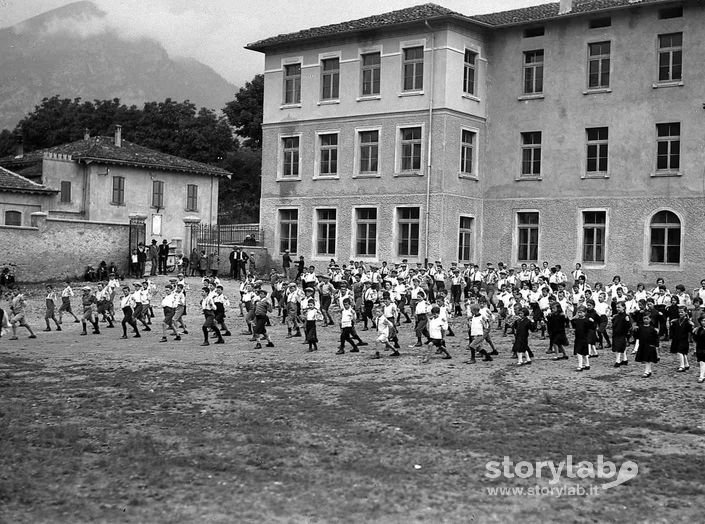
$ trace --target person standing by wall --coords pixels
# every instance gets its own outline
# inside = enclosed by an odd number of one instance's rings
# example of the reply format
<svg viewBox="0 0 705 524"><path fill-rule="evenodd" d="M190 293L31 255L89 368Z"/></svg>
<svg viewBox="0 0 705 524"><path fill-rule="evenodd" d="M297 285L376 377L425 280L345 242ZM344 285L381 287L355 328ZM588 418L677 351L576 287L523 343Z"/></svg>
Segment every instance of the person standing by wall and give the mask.
<svg viewBox="0 0 705 524"><path fill-rule="evenodd" d="M159 252L159 247L156 240L152 238L151 244L149 248L149 257L151 264L150 276L154 276L157 275L158 264Z"/></svg>
<svg viewBox="0 0 705 524"><path fill-rule="evenodd" d="M234 245L229 255L230 271L230 277L233 279L237 279L239 275L239 261L237 257L237 249Z"/></svg>
<svg viewBox="0 0 705 524"><path fill-rule="evenodd" d="M283 272L287 281L290 281L291 279L290 273L291 269L292 260L288 250L285 250L282 258L282 262Z"/></svg>
<svg viewBox="0 0 705 524"><path fill-rule="evenodd" d="M166 275L167 273L166 269L168 256L169 256L169 243L165 238L162 243L158 249L158 267L159 274Z"/></svg>
<svg viewBox="0 0 705 524"><path fill-rule="evenodd" d="M137 277L141 279L144 275L148 253L146 248L142 242L139 242L137 250L138 260Z"/></svg>

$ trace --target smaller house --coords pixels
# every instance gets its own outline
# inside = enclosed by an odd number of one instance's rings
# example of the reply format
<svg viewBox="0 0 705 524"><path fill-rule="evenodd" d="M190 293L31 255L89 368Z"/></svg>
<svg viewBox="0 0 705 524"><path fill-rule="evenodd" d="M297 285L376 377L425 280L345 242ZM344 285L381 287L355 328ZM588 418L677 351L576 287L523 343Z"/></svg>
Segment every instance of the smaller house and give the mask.
<svg viewBox="0 0 705 524"><path fill-rule="evenodd" d="M49 203L59 191L52 189L28 179L10 170L0 167L0 225L9 226L30 226L31 213L42 211L46 209Z"/></svg>

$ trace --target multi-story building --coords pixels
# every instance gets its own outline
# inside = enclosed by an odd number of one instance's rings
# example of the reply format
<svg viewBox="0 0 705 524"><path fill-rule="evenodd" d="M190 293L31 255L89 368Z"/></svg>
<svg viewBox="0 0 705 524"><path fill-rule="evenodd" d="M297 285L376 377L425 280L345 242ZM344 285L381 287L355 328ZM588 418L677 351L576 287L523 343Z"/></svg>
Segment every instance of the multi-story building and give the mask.
<svg viewBox="0 0 705 524"><path fill-rule="evenodd" d="M700 226L705 216L705 21L705 3L701 0L567 0L495 14L465 16L432 3L354 21L272 37L247 46L265 54L265 73L261 221L272 257L287 250L320 265L336 260L473 262L502 261L511 265L546 261L568 267L581 262L592 279L608 279L619 273L626 282L653 281L657 275L689 283L699 282L705 242Z"/></svg>

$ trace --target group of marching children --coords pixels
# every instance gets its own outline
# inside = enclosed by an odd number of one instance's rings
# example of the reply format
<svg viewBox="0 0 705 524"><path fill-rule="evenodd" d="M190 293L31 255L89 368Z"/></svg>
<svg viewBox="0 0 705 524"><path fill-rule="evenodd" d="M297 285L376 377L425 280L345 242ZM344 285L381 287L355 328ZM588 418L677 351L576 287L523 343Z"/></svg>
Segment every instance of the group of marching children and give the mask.
<svg viewBox="0 0 705 524"><path fill-rule="evenodd" d="M607 287L598 282L590 286L578 263L572 274L574 283L571 287L558 266L523 268L517 273L511 268L494 269L489 263L486 272L453 266L447 274L439 263L430 269L402 264L372 268L356 263L342 269L332 263L327 279L318 277L313 266L301 273L300 284L283 280L274 270L271 275L271 297L251 274L240 285L240 311L248 326L245 332L258 347L274 345L267 331L275 305L282 323L287 325L287 338L304 337L309 351L318 351L317 324L334 325L330 309L335 304L340 311L338 356L344 354L346 344L356 353L364 343L354 325L360 321L363 330L376 329L374 359L388 351L391 357L399 356L399 330L402 323L412 323L408 310L414 318L413 330L416 341L410 348L426 347L421 362L429 362L434 352L446 360L451 358L445 339L454 335L449 321L452 316L463 317L468 331L470 358L466 363L475 364L477 355L489 363L498 354L491 337L491 327L496 319L498 330L514 335L512 350L519 366L532 365L530 334L539 330L542 339L548 338L548 353L556 354L553 360L567 360L568 332L573 331L573 350L579 372L589 371L599 348L611 348L615 356L614 368L628 366L627 350L631 341L636 362L644 363L644 378L652 376L652 364L659 362L659 345L669 339L671 352L679 355L678 373L690 370L688 355L691 342L695 342L696 356L700 366L699 382L705 382L705 314L701 308L705 299L705 279L691 295L679 284L671 294L661 278L650 291L642 283L630 291L616 275ZM52 285L46 285L46 331L61 330L64 315L69 315L83 327L81 335L86 335L88 322L99 335L101 317L110 329L115 323L113 303L120 281L112 274L108 282L82 288L80 318L70 308L74 291L68 281L58 297ZM203 277L200 306L203 314L203 346L210 345L209 337L220 345L231 332L225 321L230 304L217 277ZM136 338L141 336L137 324L150 331L156 287L149 280L122 287L122 339L126 338L130 326ZM188 332L185 326L187 285L182 274L165 285L162 301L163 314L161 342L167 342L170 334L177 341ZM9 313L0 318L11 327L15 339L18 327L26 327L32 339L35 335L26 321L24 295L15 291ZM450 282L450 293L446 292L445 280ZM56 317L57 298L62 299ZM464 307L457 302L465 296Z"/></svg>
<svg viewBox="0 0 705 524"><path fill-rule="evenodd" d="M528 343L530 331L540 330L543 340L547 330L549 342L548 353L557 353L553 360L568 360L565 349L568 345L567 328L572 328L574 333L573 352L578 361L577 372L590 371L590 358L599 357L598 348L611 348L615 356L614 368L628 366L627 350L631 341L634 345L632 352L636 361L644 364L644 379L652 375L652 365L660 361L659 349L661 342L670 341L670 352L679 356L678 373L690 370L688 355L691 341L695 342L696 357L700 366L699 384L705 382L705 317L702 306L705 295L705 279L701 283L701 288L694 290L692 298L681 284L676 287L676 292L671 294L660 277L651 291L641 284L633 291L626 287L616 275L611 284L605 287L599 282L590 287L581 271L570 293L564 285L552 286L540 280L529 285L523 281L518 288L502 286L497 296L500 329L504 320L504 333L512 329L515 337L513 350L520 366L530 363L532 356ZM610 325L612 334L611 340L608 329Z"/></svg>

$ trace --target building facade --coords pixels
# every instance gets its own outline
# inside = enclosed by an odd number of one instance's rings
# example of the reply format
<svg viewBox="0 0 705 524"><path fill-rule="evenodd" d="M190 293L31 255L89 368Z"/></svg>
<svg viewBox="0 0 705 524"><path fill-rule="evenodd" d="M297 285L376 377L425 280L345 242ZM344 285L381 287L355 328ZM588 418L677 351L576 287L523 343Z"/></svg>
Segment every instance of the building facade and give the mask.
<svg viewBox="0 0 705 524"><path fill-rule="evenodd" d="M705 6L702 1L565 0L559 3L471 17L429 4L369 18L274 37L247 46L266 55L261 215L267 246L274 257L286 250L322 265L331 259L381 261L505 262L512 265L545 261L568 268L581 262L592 279L609 279L617 273L627 282L652 281L659 275L696 285L702 276L699 261L705 242L699 226L705 216L705 67Z"/></svg>
<svg viewBox="0 0 705 524"><path fill-rule="evenodd" d="M46 187L53 189L49 197L43 198L40 205L25 199L24 208L12 207L20 214L23 225L30 225L30 212L41 211L48 213L49 218L104 224L126 225L135 220L144 222L144 240L155 239L160 243L166 238L178 254L190 246L191 223L217 224L219 182L221 178L230 176L229 172L216 167L163 153L122 140L119 125L113 137L86 137L82 140L44 150L41 155L30 153L23 164L24 155L7 160L5 164L19 167Z"/></svg>

